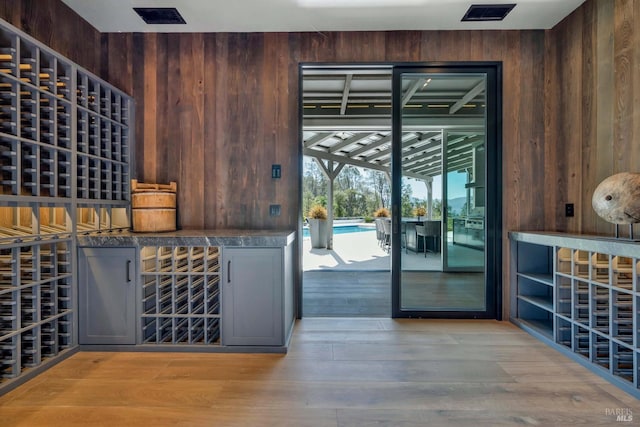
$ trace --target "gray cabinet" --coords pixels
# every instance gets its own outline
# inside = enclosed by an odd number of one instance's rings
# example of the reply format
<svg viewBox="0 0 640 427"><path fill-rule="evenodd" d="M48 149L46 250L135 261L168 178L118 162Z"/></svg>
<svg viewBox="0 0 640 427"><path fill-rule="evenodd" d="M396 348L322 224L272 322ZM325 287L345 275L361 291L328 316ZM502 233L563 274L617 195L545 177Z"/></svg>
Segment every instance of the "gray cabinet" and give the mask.
<svg viewBox="0 0 640 427"><path fill-rule="evenodd" d="M110 344L116 344L123 345L136 343L136 312L135 307L136 289L135 270L136 248L119 247L117 248L80 248L78 252L79 260L79 275L78 279L79 295L79 344L99 345Z"/></svg>
<svg viewBox="0 0 640 427"><path fill-rule="evenodd" d="M248 345L280 346L285 345L293 320L293 295L292 276L289 269L292 254L291 245L281 248L223 248L222 331L222 345Z"/></svg>

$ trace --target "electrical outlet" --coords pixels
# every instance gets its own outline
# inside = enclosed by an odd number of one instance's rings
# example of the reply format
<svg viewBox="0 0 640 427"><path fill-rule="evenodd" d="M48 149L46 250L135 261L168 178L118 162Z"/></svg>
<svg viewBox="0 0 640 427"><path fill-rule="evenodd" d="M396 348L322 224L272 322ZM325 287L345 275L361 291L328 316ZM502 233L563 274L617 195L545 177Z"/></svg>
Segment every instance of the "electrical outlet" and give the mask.
<svg viewBox="0 0 640 427"><path fill-rule="evenodd" d="M565 205L565 216L568 217L574 217L574 204L572 203L568 203L566 204Z"/></svg>
<svg viewBox="0 0 640 427"><path fill-rule="evenodd" d="M281 205L277 204L275 204L269 206L269 215L272 216L280 216L281 212Z"/></svg>

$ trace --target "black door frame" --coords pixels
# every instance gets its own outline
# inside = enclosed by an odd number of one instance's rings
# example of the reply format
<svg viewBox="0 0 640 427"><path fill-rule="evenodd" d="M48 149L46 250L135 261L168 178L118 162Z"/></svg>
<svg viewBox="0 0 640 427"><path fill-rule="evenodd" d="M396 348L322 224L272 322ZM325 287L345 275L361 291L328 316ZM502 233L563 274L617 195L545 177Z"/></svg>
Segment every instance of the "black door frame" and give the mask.
<svg viewBox="0 0 640 427"><path fill-rule="evenodd" d="M397 142L401 124L400 107L401 91L396 86L396 73L402 73L409 69L421 69L427 72L487 72L487 147L491 143L492 155L488 155L486 160L487 188L491 185L495 190L486 194L486 205L493 207L494 215L486 215L485 224L485 236L487 244L485 250L485 272L487 310L483 312L449 312L445 311L421 312L400 310L400 250L392 251L391 288L392 318L426 317L435 318L483 318L502 319L502 62L344 62L340 63L304 62L298 64L298 140L302 141L303 125L303 69L310 67L361 67L366 68L389 67L393 69L392 84L392 128L393 140ZM297 237L298 255L295 263L297 268L296 309L297 318L303 318L303 280L302 257L302 173L298 177L299 214L298 218ZM401 175L395 171L401 170L401 146L393 142L392 155L392 208L399 212L401 192ZM393 215L399 222L393 221L392 240L392 247L400 248L399 215ZM303 155L299 143L298 166L302 172L303 164Z"/></svg>
<svg viewBox="0 0 640 427"><path fill-rule="evenodd" d="M392 318L487 318L501 320L502 316L502 62L431 62L429 63L395 64L393 68L392 87L392 261ZM487 75L486 106L486 144L486 189L492 189L485 193L486 200L485 217L485 293L486 311L423 311L401 310L400 290L401 282L401 239L400 232L401 220L400 209L401 203L402 157L401 134L402 114L401 101L402 97L401 84L402 73L483 73Z"/></svg>

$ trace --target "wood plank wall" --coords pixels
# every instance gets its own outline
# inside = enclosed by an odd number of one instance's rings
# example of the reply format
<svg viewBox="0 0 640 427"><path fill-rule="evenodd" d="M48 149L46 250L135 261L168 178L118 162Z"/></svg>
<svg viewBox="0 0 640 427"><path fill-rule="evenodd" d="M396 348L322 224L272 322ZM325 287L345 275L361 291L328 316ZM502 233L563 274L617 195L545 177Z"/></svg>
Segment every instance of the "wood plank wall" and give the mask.
<svg viewBox="0 0 640 427"><path fill-rule="evenodd" d="M99 34L58 0L0 0L0 16L133 95L136 100L136 175L141 181L179 182L179 225L184 228L296 228L298 223L298 67L298 62L478 61L503 61L503 220L505 235L507 230L545 230L609 233L612 227L597 218L590 206L591 193L601 180L615 172L640 170L640 123L638 103L640 88L640 3L629 0L590 0L550 31L435 31L209 34ZM271 163L282 164L283 178L277 182L270 179ZM274 219L267 215L269 203L281 203L283 215ZM564 218L564 203L576 203L576 217ZM505 297L507 293L508 262L504 262Z"/></svg>
<svg viewBox="0 0 640 427"><path fill-rule="evenodd" d="M608 176L621 172L640 172L640 2L631 0L590 0L547 33L546 46L546 92L545 131L549 153L546 188L557 188L547 196L545 222L550 225L549 229L582 233L613 234L613 226L598 217L591 207L591 197L598 184ZM575 203L576 213L575 218L564 218L563 209L566 202Z"/></svg>
<svg viewBox="0 0 640 427"><path fill-rule="evenodd" d="M249 227L292 228L298 224L298 152L298 62L480 61L504 61L505 229L544 229L544 205L528 191L530 184L544 175L544 78L537 66L544 62L545 35L543 31L496 31L490 32L456 31L412 32L339 32L320 34L305 33L195 34L107 34L103 46L103 57L130 52L129 60L118 60L123 63L133 63L133 73L110 66L106 78L132 94L137 101L136 156L138 178L144 181L177 181L179 185L179 202L180 225L185 228ZM272 182L269 171L272 163L283 164L283 179ZM283 215L274 219L267 214L269 203L281 203Z"/></svg>
<svg viewBox="0 0 640 427"><path fill-rule="evenodd" d="M0 0L0 17L14 26L18 28L92 72L98 74L100 70L100 48L101 34L72 10L59 0Z"/></svg>
<svg viewBox="0 0 640 427"><path fill-rule="evenodd" d="M180 226L184 228L296 228L299 220L298 176L299 171L298 109L298 62L474 61L503 61L504 91L504 230L545 229L545 203L529 190L545 176L544 73L537 67L544 63L545 35L543 31L403 31L399 32L268 33L227 34L107 34L103 43L103 58L130 51L130 58L120 62L132 64L134 72L120 73L119 67L110 67L105 78L131 93L137 101L136 140L136 167L140 180L164 182L174 180L179 183L178 200ZM270 166L275 163L282 165L283 178L274 182L270 177ZM270 203L282 204L282 217L268 217ZM505 302L508 289L505 285Z"/></svg>

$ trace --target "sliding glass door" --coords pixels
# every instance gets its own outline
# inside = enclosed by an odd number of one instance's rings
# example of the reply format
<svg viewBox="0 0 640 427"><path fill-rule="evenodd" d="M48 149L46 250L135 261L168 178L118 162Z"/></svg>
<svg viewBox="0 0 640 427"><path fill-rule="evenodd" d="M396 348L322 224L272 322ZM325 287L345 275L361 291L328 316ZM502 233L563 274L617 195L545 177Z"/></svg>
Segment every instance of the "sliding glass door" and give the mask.
<svg viewBox="0 0 640 427"><path fill-rule="evenodd" d="M394 317L497 317L500 270L500 185L499 66L495 64L484 65L423 67L394 66L393 79L392 182L392 305Z"/></svg>

